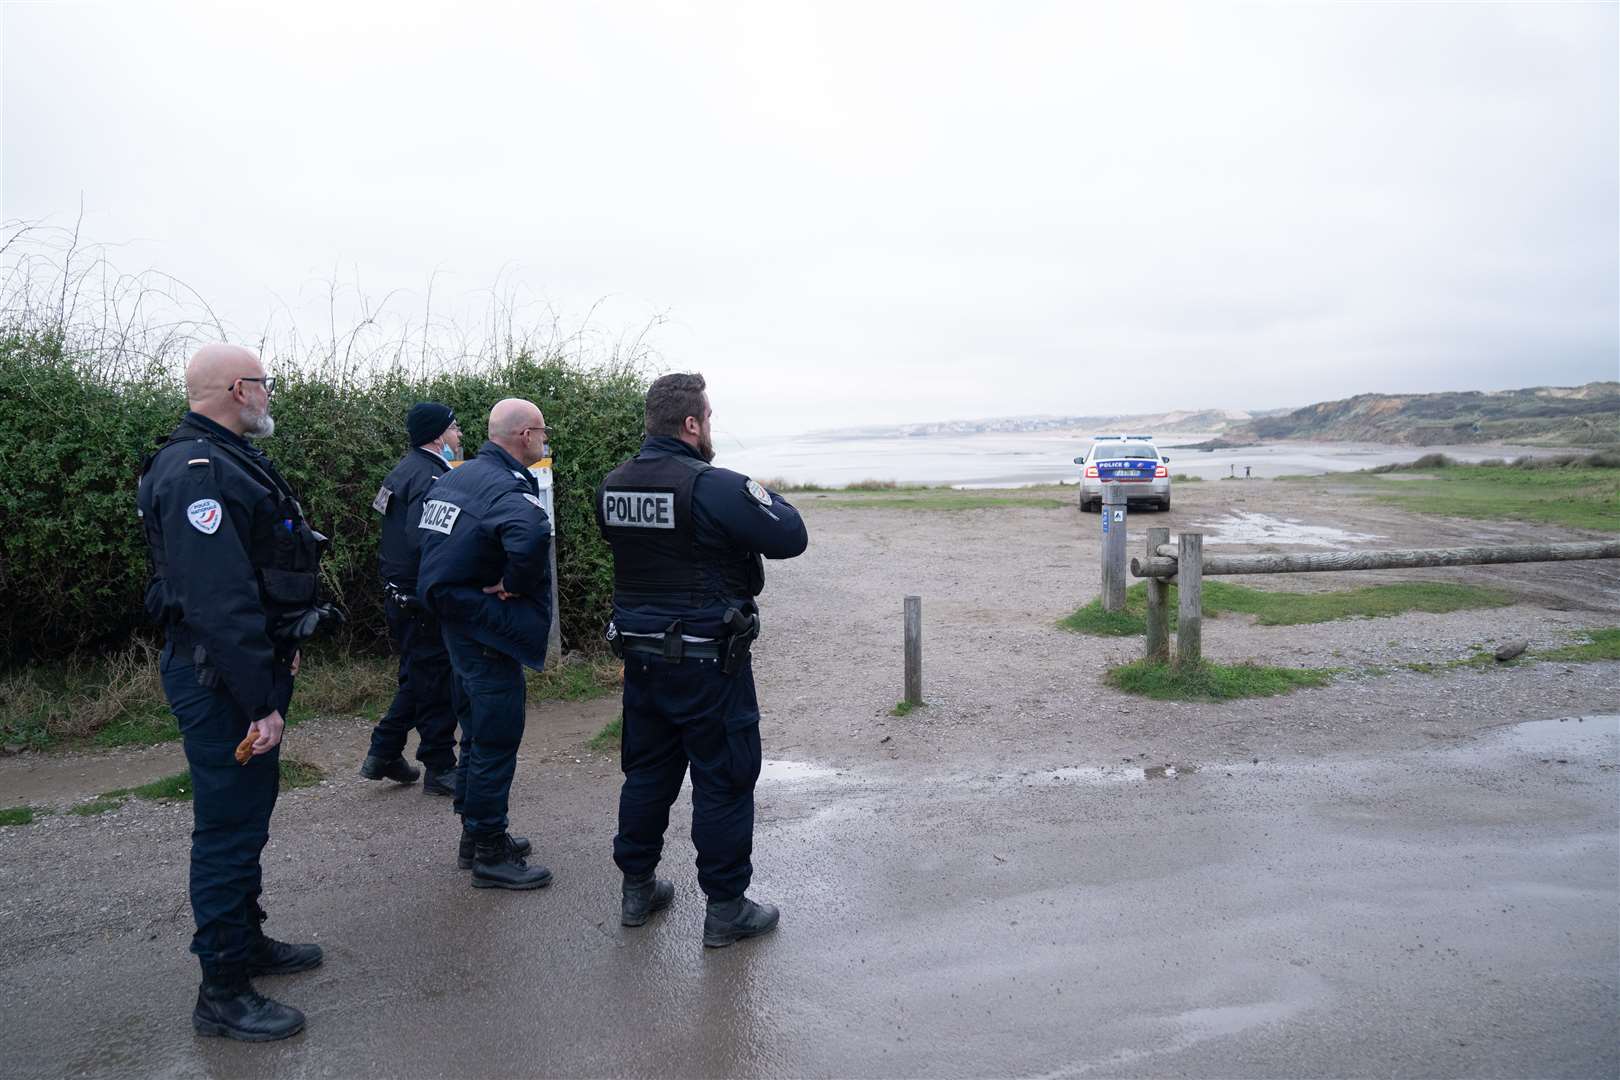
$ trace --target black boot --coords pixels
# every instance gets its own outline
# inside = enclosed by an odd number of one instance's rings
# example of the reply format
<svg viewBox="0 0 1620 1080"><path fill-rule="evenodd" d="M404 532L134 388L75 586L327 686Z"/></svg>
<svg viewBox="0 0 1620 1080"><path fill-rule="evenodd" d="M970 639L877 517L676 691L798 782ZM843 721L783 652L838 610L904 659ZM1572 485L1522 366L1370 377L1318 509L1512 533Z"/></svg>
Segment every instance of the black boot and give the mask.
<svg viewBox="0 0 1620 1080"><path fill-rule="evenodd" d="M475 861L476 836L464 830L459 843L457 863L459 869L471 869ZM527 856L532 846L527 837L514 837L509 833L506 835L514 850L521 856Z"/></svg>
<svg viewBox="0 0 1620 1080"><path fill-rule="evenodd" d="M639 927L647 922L650 914L667 908L671 903L674 891L673 884L666 880L657 878L651 873L639 878L633 879L627 875L624 880L622 893L621 924L627 927Z"/></svg>
<svg viewBox="0 0 1620 1080"><path fill-rule="evenodd" d="M309 970L320 965L323 960L323 952L320 946L315 944L290 944L281 942L260 934L249 948L247 962L247 974L251 977L288 974Z"/></svg>
<svg viewBox="0 0 1620 1080"><path fill-rule="evenodd" d="M396 756L390 759L383 759L369 754L361 766L360 775L369 780L390 779L402 784L412 784L418 779L419 771L404 760L403 756Z"/></svg>
<svg viewBox="0 0 1620 1080"><path fill-rule="evenodd" d="M757 903L744 896L726 901L708 900L704 930L703 946L714 948L728 946L742 939L763 935L775 929L779 920L779 910L774 905Z"/></svg>
<svg viewBox="0 0 1620 1080"><path fill-rule="evenodd" d="M231 976L205 978L199 990L193 1016L193 1028L198 1035L223 1037L250 1042L272 1041L289 1037L304 1029L305 1015L297 1009L265 997L257 992L244 974Z"/></svg>
<svg viewBox="0 0 1620 1080"><path fill-rule="evenodd" d="M422 789L424 795L429 795L453 798L455 794L454 779L454 770L436 770L425 765Z"/></svg>
<svg viewBox="0 0 1620 1080"><path fill-rule="evenodd" d="M475 843L475 856L472 871L472 886L479 888L499 888L515 890L539 889L548 885L552 882L552 873L543 866L528 867L524 855L518 852L515 842L506 833L489 836L479 836Z"/></svg>

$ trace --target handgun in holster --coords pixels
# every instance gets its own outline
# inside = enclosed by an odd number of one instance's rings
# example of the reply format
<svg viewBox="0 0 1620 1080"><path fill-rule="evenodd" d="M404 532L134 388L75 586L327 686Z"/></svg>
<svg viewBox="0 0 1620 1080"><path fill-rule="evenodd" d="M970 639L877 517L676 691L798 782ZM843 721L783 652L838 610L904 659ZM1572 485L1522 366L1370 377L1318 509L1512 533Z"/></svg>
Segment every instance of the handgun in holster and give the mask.
<svg viewBox="0 0 1620 1080"><path fill-rule="evenodd" d="M606 627L605 638L614 657L622 660L624 656L624 638L619 632L614 622L610 620Z"/></svg>
<svg viewBox="0 0 1620 1080"><path fill-rule="evenodd" d="M728 676L736 673L750 656L752 642L758 637L760 626L758 616L754 614L746 614L736 608L728 608L723 618L723 625L727 631L721 659L721 672Z"/></svg>

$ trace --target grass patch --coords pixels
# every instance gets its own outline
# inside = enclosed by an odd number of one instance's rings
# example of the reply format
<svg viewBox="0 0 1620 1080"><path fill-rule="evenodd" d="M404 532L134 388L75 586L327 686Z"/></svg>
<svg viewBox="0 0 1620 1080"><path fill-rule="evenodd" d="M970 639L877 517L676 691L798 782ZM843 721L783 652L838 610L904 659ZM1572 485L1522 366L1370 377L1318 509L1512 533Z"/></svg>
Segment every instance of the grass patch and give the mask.
<svg viewBox="0 0 1620 1080"><path fill-rule="evenodd" d="M1620 626L1587 631L1589 641L1534 654L1535 659L1555 661L1595 661L1620 659Z"/></svg>
<svg viewBox="0 0 1620 1080"><path fill-rule="evenodd" d="M1584 464L1588 460L1613 461L1612 455L1595 455L1564 464L1549 463L1549 459L1519 459L1526 463L1462 465L1449 462L1372 472L1337 474L1330 479L1359 486L1377 501L1419 513L1492 520L1513 519L1620 533L1620 466Z"/></svg>
<svg viewBox="0 0 1620 1080"><path fill-rule="evenodd" d="M1217 580L1203 581L1203 613L1213 618L1225 613L1252 614L1259 625L1282 626L1324 622L1357 617L1388 617L1412 611L1435 613L1506 606L1515 602L1511 592L1455 583L1402 582L1334 592L1302 593L1261 590ZM1100 596L1058 622L1061 629L1096 636L1134 636L1146 632L1146 582L1139 582L1127 588L1125 609L1115 613L1104 612ZM1167 604L1172 613L1179 603L1178 589L1171 584Z"/></svg>
<svg viewBox="0 0 1620 1080"><path fill-rule="evenodd" d="M68 813L78 816L97 816L120 808L123 804L123 798L114 796L102 795L88 801L77 804L69 808Z"/></svg>
<svg viewBox="0 0 1620 1080"><path fill-rule="evenodd" d="M398 657L355 656L317 651L313 655L306 653L302 660L286 722L289 727L320 716L359 716L374 723L389 705L398 686Z"/></svg>
<svg viewBox="0 0 1620 1080"><path fill-rule="evenodd" d="M535 704L551 701L580 701L603 697L618 691L622 683L622 663L610 656L584 658L571 655L541 673L526 672L528 703Z"/></svg>
<svg viewBox="0 0 1620 1080"><path fill-rule="evenodd" d="M1171 478L1174 482L1187 483L1202 482L1204 478L1199 476L1182 473L1176 473Z"/></svg>
<svg viewBox="0 0 1620 1080"><path fill-rule="evenodd" d="M145 744L179 736L164 700L156 667L157 649L140 642L124 651L95 659L78 658L52 664L31 664L0 678L0 742L19 743L30 749L45 749L65 743L81 742L108 730L106 745Z"/></svg>
<svg viewBox="0 0 1620 1080"><path fill-rule="evenodd" d="M608 723L590 739L587 745L590 750L603 753L618 752L621 746L622 740L623 719L622 714Z"/></svg>
<svg viewBox="0 0 1620 1080"><path fill-rule="evenodd" d="M1270 667L1249 663L1230 665L1205 662L1195 666L1179 668L1167 663L1143 660L1110 668L1105 677L1110 685L1125 692L1158 700L1199 701L1221 701L1252 697L1272 696L1307 687L1327 685L1337 673L1337 669L1305 669Z"/></svg>
<svg viewBox="0 0 1620 1080"><path fill-rule="evenodd" d="M0 827L7 826L18 826L31 824L36 816L36 808L29 806L21 806L0 809Z"/></svg>
<svg viewBox="0 0 1620 1080"><path fill-rule="evenodd" d="M313 764L296 758L283 755L278 761L281 785L289 790L312 786L319 783L325 776L324 770Z"/></svg>
<svg viewBox="0 0 1620 1080"><path fill-rule="evenodd" d="M147 784L125 789L119 789L105 793L105 797L115 797L123 795L130 795L147 800L167 800L188 801L192 800L192 786L189 769Z"/></svg>
<svg viewBox="0 0 1620 1080"><path fill-rule="evenodd" d="M1310 624L1357 617L1374 618L1389 617L1414 611L1436 613L1510 606L1515 597L1506 591L1455 583L1431 582L1405 582L1375 585L1345 591L1306 593L1265 591L1218 581L1204 581L1205 610L1251 614L1260 625L1275 626Z"/></svg>
<svg viewBox="0 0 1620 1080"><path fill-rule="evenodd" d="M898 702L891 711L891 715L898 717L904 717L916 710L925 707L927 703L923 702L913 703L903 700Z"/></svg>

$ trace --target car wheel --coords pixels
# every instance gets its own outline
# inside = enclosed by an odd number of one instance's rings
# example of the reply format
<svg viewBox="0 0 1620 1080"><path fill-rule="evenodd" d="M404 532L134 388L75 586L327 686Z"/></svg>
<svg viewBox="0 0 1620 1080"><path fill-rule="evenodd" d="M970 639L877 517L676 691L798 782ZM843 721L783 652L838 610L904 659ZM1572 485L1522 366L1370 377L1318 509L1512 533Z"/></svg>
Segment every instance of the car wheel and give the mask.
<svg viewBox="0 0 1620 1080"><path fill-rule="evenodd" d="M1171 499L1167 496L1162 502L1159 507L1160 512L1169 512L1171 505Z"/></svg>

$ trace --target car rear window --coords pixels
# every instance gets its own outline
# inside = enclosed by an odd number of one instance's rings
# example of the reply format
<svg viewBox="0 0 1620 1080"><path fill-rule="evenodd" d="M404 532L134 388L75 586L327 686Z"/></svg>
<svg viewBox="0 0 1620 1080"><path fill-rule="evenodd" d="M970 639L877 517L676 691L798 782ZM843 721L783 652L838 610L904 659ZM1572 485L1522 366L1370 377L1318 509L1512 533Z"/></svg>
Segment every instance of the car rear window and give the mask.
<svg viewBox="0 0 1620 1080"><path fill-rule="evenodd" d="M1150 444L1126 443L1099 443L1094 445L1090 456L1091 460L1123 458L1151 459L1158 460L1158 454Z"/></svg>

